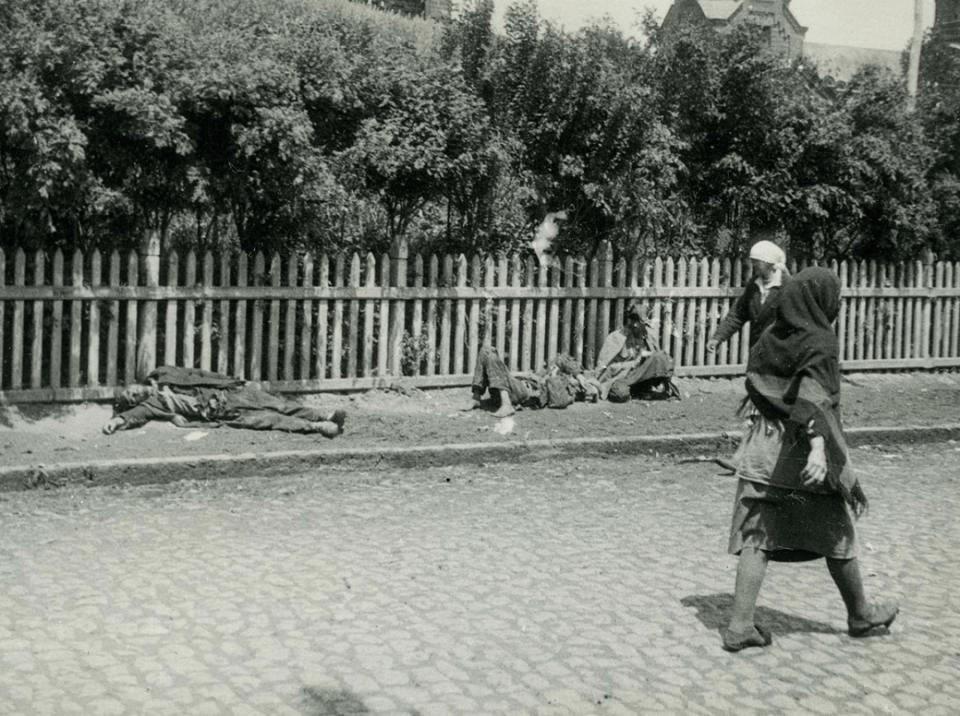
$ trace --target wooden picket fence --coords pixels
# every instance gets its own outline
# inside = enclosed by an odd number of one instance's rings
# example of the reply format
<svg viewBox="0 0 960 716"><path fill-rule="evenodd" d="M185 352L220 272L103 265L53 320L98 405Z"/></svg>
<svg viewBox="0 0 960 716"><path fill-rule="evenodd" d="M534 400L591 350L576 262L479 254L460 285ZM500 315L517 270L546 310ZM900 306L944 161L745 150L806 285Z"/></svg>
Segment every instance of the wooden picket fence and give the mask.
<svg viewBox="0 0 960 716"><path fill-rule="evenodd" d="M744 371L748 333L736 336L712 355L705 343L748 279L749 263L714 259L615 259L607 244L593 258L555 257L542 264L533 256L410 256L403 241L384 256L334 255L248 256L244 254L167 256L53 254L0 251L0 399L10 401L69 401L108 398L116 386L133 381L157 365L192 366L264 382L272 389L288 392L339 391L389 386L399 379L410 387L469 385L479 347L489 341L514 370L537 369L559 353L569 353L591 368L605 334L620 325L629 299L647 301L660 344L676 358L678 376L720 376ZM960 264L917 262L890 264L833 264L844 285L838 328L844 371L952 368L960 366Z"/></svg>

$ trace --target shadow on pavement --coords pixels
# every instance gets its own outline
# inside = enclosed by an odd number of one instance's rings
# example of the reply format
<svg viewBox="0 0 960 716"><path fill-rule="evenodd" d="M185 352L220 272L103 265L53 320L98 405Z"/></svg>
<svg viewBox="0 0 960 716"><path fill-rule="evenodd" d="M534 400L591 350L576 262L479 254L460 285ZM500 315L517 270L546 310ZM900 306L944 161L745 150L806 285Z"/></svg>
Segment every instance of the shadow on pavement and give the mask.
<svg viewBox="0 0 960 716"><path fill-rule="evenodd" d="M343 690L323 689L312 687L306 687L302 690L304 713L308 716L364 716L372 713L359 697L349 691ZM410 710L410 716L420 716L416 710Z"/></svg>
<svg viewBox="0 0 960 716"><path fill-rule="evenodd" d="M758 605L756 609L756 623L779 634L796 633L811 633L840 634L846 632L829 624L800 617ZM679 602L686 607L694 607L697 611L696 616L704 626L711 630L717 630L727 624L727 615L733 603L733 595L728 593L708 595L694 595L682 598Z"/></svg>

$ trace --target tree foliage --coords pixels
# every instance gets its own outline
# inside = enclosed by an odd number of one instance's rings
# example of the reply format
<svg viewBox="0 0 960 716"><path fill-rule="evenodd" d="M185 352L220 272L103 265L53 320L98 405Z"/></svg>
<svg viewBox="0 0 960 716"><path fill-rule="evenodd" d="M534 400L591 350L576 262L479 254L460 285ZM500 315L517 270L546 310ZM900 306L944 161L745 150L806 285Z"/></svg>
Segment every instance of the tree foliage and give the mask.
<svg viewBox="0 0 960 716"><path fill-rule="evenodd" d="M690 24L663 31L648 13L642 43L602 19L573 34L540 19L535 0L520 0L507 9L502 33L493 29L493 0L477 0L447 25L393 15L343 0L8 0L0 9L0 245L45 248L96 245L102 249L135 247L146 231L159 232L167 246L383 251L392 239L405 234L419 250L486 252L522 247L548 212L567 212L556 249L588 253L604 239L623 252L738 253L758 231L778 232L793 256L815 258L910 258L930 247L945 256L960 256L960 72L957 58L932 36L924 46L921 91L916 112L908 113L903 79L869 67L840 89L826 93L811 68L789 67L767 52L761 35L747 27L724 33Z"/></svg>

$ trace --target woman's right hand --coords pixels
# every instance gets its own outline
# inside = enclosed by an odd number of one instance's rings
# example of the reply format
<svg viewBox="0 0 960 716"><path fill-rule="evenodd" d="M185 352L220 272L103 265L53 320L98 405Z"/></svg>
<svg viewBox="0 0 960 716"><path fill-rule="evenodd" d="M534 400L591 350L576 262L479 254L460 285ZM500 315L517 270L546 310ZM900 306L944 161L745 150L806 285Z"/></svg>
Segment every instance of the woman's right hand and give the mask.
<svg viewBox="0 0 960 716"><path fill-rule="evenodd" d="M810 445L811 449L805 466L801 473L803 480L803 485L808 486L814 486L822 484L826 478L828 469L825 451L825 442L823 436L815 436L810 439Z"/></svg>
<svg viewBox="0 0 960 716"><path fill-rule="evenodd" d="M719 345L718 341L714 339L710 339L706 344L706 348L709 353L715 353Z"/></svg>

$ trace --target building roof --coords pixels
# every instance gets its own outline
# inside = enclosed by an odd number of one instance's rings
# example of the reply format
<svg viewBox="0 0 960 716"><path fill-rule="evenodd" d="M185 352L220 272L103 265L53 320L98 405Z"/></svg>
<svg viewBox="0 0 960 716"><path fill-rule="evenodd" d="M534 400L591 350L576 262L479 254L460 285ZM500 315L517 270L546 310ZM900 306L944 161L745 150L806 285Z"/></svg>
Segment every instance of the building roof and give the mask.
<svg viewBox="0 0 960 716"><path fill-rule="evenodd" d="M739 9L742 4L742 0L699 0L699 4L707 19L714 20L727 20Z"/></svg>
<svg viewBox="0 0 960 716"><path fill-rule="evenodd" d="M805 42L803 46L803 56L813 61L822 76L829 76L841 81L848 81L862 66L875 65L889 69L897 74L902 73L901 59L902 53L896 50L885 50Z"/></svg>

